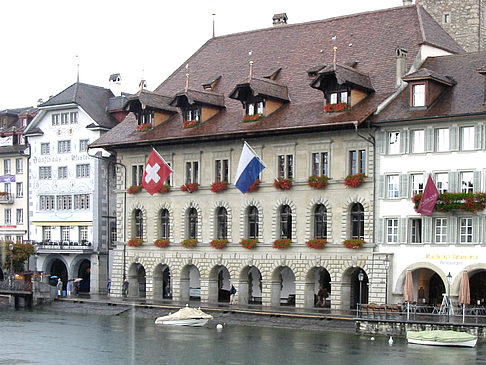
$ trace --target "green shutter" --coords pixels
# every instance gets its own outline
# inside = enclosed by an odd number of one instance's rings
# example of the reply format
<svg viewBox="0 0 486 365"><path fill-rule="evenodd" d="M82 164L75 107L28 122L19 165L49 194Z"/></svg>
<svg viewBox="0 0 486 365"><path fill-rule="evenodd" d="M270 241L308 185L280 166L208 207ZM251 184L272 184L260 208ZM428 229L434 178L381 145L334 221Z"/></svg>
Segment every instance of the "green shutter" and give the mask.
<svg viewBox="0 0 486 365"><path fill-rule="evenodd" d="M399 218L399 242L402 243L406 243L407 235L407 218Z"/></svg>
<svg viewBox="0 0 486 365"><path fill-rule="evenodd" d="M430 217L424 217L423 220L423 234L424 232L423 239L423 243L430 243L432 242L433 234L434 234L433 229L432 218Z"/></svg>
<svg viewBox="0 0 486 365"><path fill-rule="evenodd" d="M459 148L459 138L458 127L450 127L449 131L450 135L450 150L453 151L457 151Z"/></svg>
<svg viewBox="0 0 486 365"><path fill-rule="evenodd" d="M459 192L457 191L461 188L457 186L459 185L458 177L458 172L449 172L448 176L449 182L448 180L449 188L448 192Z"/></svg>
<svg viewBox="0 0 486 365"><path fill-rule="evenodd" d="M474 171L473 184L474 184L473 188L475 193L480 192L482 191L481 180L481 171Z"/></svg>
<svg viewBox="0 0 486 365"><path fill-rule="evenodd" d="M384 231L385 219L381 218L380 217L377 221L375 229L376 229L375 234L375 239L377 243L383 243L384 241Z"/></svg>
<svg viewBox="0 0 486 365"><path fill-rule="evenodd" d="M376 180L377 187L377 191L376 192L377 198L384 199L385 195L385 175L379 175Z"/></svg>
<svg viewBox="0 0 486 365"><path fill-rule="evenodd" d="M425 152L433 152L434 148L434 129L430 128L427 128L425 131Z"/></svg>
<svg viewBox="0 0 486 365"><path fill-rule="evenodd" d="M409 175L407 174L400 174L399 189L399 196L402 198L408 198L409 196Z"/></svg>
<svg viewBox="0 0 486 365"><path fill-rule="evenodd" d="M401 154L405 154L408 153L408 149L409 131L407 130L403 130L401 133L400 148L400 152Z"/></svg>
<svg viewBox="0 0 486 365"><path fill-rule="evenodd" d="M482 143L483 137L483 126L481 125L476 125L475 128L475 149L479 149L478 150L483 148L483 141Z"/></svg>
<svg viewBox="0 0 486 365"><path fill-rule="evenodd" d="M378 146L378 150L380 153L381 154L385 154L386 152L387 139L387 135L386 132L381 132L379 135Z"/></svg>

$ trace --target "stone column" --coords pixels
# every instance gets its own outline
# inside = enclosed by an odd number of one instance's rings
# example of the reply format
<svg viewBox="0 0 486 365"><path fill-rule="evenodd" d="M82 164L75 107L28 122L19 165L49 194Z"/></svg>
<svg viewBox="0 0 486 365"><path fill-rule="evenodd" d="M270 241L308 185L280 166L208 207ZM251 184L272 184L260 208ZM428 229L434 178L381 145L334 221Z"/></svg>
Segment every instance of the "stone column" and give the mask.
<svg viewBox="0 0 486 365"><path fill-rule="evenodd" d="M190 279L188 278L182 278L178 280L177 279L179 278L174 278L173 294L173 298L180 298L181 301L189 301L190 293L189 294L190 286ZM180 283L180 286L177 284Z"/></svg>
<svg viewBox="0 0 486 365"><path fill-rule="evenodd" d="M271 292L270 302L271 306L280 306L281 283L280 281L279 281L271 281L270 284L270 294Z"/></svg>
<svg viewBox="0 0 486 365"><path fill-rule="evenodd" d="M249 291L249 284L248 280L237 281L237 291L235 295L235 299L236 303L241 304L248 304L249 299L248 295Z"/></svg>
<svg viewBox="0 0 486 365"><path fill-rule="evenodd" d="M305 282L304 285L304 307L307 308L314 308L315 292L314 293L315 288L315 284L312 280L312 282Z"/></svg>
<svg viewBox="0 0 486 365"><path fill-rule="evenodd" d="M305 283L295 281L295 307L298 308L305 308Z"/></svg>
<svg viewBox="0 0 486 365"><path fill-rule="evenodd" d="M218 303L218 290L219 292L218 283L218 279L210 279L206 281L207 283L207 297L208 303ZM203 280L201 280L201 297L203 296L202 292Z"/></svg>
<svg viewBox="0 0 486 365"><path fill-rule="evenodd" d="M201 288L200 287L201 295L201 303L207 303L209 298L209 281L210 280L201 278L200 280L200 284ZM216 303L217 301L217 289L216 291ZM216 288L217 286L217 279L216 281Z"/></svg>
<svg viewBox="0 0 486 365"><path fill-rule="evenodd" d="M331 281L331 291L330 295L331 303L331 309L341 310L342 309L349 309L350 301L350 284L347 284L343 291L343 283L340 281ZM348 308L345 308L344 304L347 304ZM347 297L347 300L346 300L342 297Z"/></svg>

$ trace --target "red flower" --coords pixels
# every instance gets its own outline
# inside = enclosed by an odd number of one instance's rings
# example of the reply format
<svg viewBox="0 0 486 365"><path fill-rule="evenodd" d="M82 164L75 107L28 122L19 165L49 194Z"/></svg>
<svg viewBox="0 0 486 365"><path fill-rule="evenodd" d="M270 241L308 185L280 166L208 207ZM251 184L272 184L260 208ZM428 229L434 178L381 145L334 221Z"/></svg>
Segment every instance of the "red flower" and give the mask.
<svg viewBox="0 0 486 365"><path fill-rule="evenodd" d="M253 192L258 190L259 189L260 179L256 179L254 183L252 184L248 190L248 192Z"/></svg>
<svg viewBox="0 0 486 365"><path fill-rule="evenodd" d="M279 190L287 190L291 189L293 181L292 179L287 179L279 178L274 180L274 187Z"/></svg>
<svg viewBox="0 0 486 365"><path fill-rule="evenodd" d="M220 182L215 182L211 185L210 189L212 192L217 193L225 190L228 188L229 184L227 181L218 181Z"/></svg>
<svg viewBox="0 0 486 365"><path fill-rule="evenodd" d="M181 191L186 192L192 192L190 193L197 191L200 184L198 183L185 183L187 184L183 184L180 188Z"/></svg>
<svg viewBox="0 0 486 365"><path fill-rule="evenodd" d="M279 239L276 239L273 244L273 248L280 249L282 249L289 248L291 243L291 239L283 238Z"/></svg>
<svg viewBox="0 0 486 365"><path fill-rule="evenodd" d="M144 187L141 185L135 185L133 186L132 186L127 189L127 193L130 194L134 194L140 191Z"/></svg>
<svg viewBox="0 0 486 365"><path fill-rule="evenodd" d="M344 185L351 188L355 188L360 186L364 181L367 176L362 173L357 173L359 174L351 175L351 174L346 177L344 181Z"/></svg>
<svg viewBox="0 0 486 365"><path fill-rule="evenodd" d="M308 185L315 189L324 189L327 185L329 178L326 176L310 176L308 180Z"/></svg>
<svg viewBox="0 0 486 365"><path fill-rule="evenodd" d="M361 249L363 246L365 242L363 239L348 239L343 242L343 244L346 248L353 249Z"/></svg>
<svg viewBox="0 0 486 365"><path fill-rule="evenodd" d="M199 123L199 121L195 120L186 120L188 121L183 121L182 127L185 128L191 128L197 126Z"/></svg>
<svg viewBox="0 0 486 365"><path fill-rule="evenodd" d="M142 245L143 241L141 238L133 238L128 241L128 246L133 247L138 247Z"/></svg>
<svg viewBox="0 0 486 365"><path fill-rule="evenodd" d="M324 108L324 111L328 113L336 112L340 112L344 111L348 109L348 104L344 102L340 103L332 104L326 104Z"/></svg>
<svg viewBox="0 0 486 365"><path fill-rule="evenodd" d="M141 132L150 130L152 127L153 126L149 123L143 123L145 124L137 125L136 127L136 131L137 131Z"/></svg>
<svg viewBox="0 0 486 365"><path fill-rule="evenodd" d="M327 243L327 239L318 238L314 238L306 242L306 243L309 248L318 249L323 249L324 247Z"/></svg>
<svg viewBox="0 0 486 365"><path fill-rule="evenodd" d="M156 247L163 248L167 247L169 244L169 239L158 239L154 241L154 244Z"/></svg>
<svg viewBox="0 0 486 365"><path fill-rule="evenodd" d="M168 184L165 184L159 189L158 193L163 194L165 194L169 192L171 188L172 187Z"/></svg>
<svg viewBox="0 0 486 365"><path fill-rule="evenodd" d="M243 247L249 249L253 249L255 248L257 243L258 243L258 239L242 239L240 243Z"/></svg>
<svg viewBox="0 0 486 365"><path fill-rule="evenodd" d="M197 246L197 239L186 239L181 242L181 245L186 248L193 248Z"/></svg>
<svg viewBox="0 0 486 365"><path fill-rule="evenodd" d="M245 115L242 120L242 122L251 122L260 120L264 118L263 114L256 114L252 115Z"/></svg>
<svg viewBox="0 0 486 365"><path fill-rule="evenodd" d="M227 245L228 241L227 239L215 239L210 242L210 244L211 246L217 249L221 249L225 247Z"/></svg>

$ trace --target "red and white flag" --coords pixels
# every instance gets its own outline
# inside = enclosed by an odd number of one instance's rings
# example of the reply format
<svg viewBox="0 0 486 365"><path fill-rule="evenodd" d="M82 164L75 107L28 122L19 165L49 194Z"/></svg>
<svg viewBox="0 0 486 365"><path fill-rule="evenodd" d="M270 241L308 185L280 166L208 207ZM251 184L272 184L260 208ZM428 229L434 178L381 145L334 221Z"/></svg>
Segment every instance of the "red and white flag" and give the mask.
<svg viewBox="0 0 486 365"><path fill-rule="evenodd" d="M142 179L142 184L145 189L148 193L152 195L156 193L162 187L169 176L173 171L170 167L154 148L151 154L148 159Z"/></svg>
<svg viewBox="0 0 486 365"><path fill-rule="evenodd" d="M439 195L439 193L431 176L429 175L425 188L418 207L417 212L426 215L430 216L432 213Z"/></svg>

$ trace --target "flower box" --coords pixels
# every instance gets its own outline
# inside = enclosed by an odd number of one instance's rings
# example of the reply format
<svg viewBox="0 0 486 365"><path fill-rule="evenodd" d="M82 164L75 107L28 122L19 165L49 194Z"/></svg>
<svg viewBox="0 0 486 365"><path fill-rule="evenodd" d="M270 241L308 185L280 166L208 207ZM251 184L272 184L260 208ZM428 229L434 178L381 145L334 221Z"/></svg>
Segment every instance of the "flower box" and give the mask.
<svg viewBox="0 0 486 365"><path fill-rule="evenodd" d="M439 194L434 210L440 212L449 212L453 210L460 210L468 212L476 212L481 211L486 208L486 193L445 193L443 194ZM412 197L412 201L414 202L414 209L417 210L418 208L423 194L417 194Z"/></svg>
<svg viewBox="0 0 486 365"><path fill-rule="evenodd" d="M229 183L226 181L217 181L219 182L215 182L211 185L210 190L215 193L217 193L228 189Z"/></svg>
<svg viewBox="0 0 486 365"><path fill-rule="evenodd" d="M197 191L200 184L198 183L185 183L187 184L183 184L180 188L181 191L185 192L189 192L191 193Z"/></svg>
<svg viewBox="0 0 486 365"><path fill-rule="evenodd" d="M306 242L306 244L309 248L316 249L323 249L327 243L327 239L319 238L315 238Z"/></svg>
<svg viewBox="0 0 486 365"><path fill-rule="evenodd" d="M188 128L192 128L198 125L199 123L199 121L195 120L186 120L188 121L183 121L182 126L182 128L186 129Z"/></svg>
<svg viewBox="0 0 486 365"><path fill-rule="evenodd" d="M143 186L141 185L132 185L134 186L130 186L127 190L128 195L129 194L133 194L137 193L142 190Z"/></svg>
<svg viewBox="0 0 486 365"><path fill-rule="evenodd" d="M226 239L215 239L210 242L210 244L211 246L217 249L223 249L228 244L228 240Z"/></svg>
<svg viewBox="0 0 486 365"><path fill-rule="evenodd" d="M161 248L163 248L168 247L169 243L169 239L158 239L154 241L154 246Z"/></svg>
<svg viewBox="0 0 486 365"><path fill-rule="evenodd" d="M133 238L128 241L128 246L131 247L138 247L142 245L143 241L141 238Z"/></svg>
<svg viewBox="0 0 486 365"><path fill-rule="evenodd" d="M343 244L346 248L353 249L362 249L365 242L363 239L348 239L344 241Z"/></svg>
<svg viewBox="0 0 486 365"><path fill-rule="evenodd" d="M136 131L141 132L147 131L151 129L152 129L152 125L149 123L143 123L145 124L137 125L136 127Z"/></svg>
<svg viewBox="0 0 486 365"><path fill-rule="evenodd" d="M273 248L280 249L284 249L289 248L291 243L291 239L283 238L279 239L276 239L273 244Z"/></svg>
<svg viewBox="0 0 486 365"><path fill-rule="evenodd" d="M346 177L344 181L344 185L351 188L356 188L360 186L364 181L367 177L366 175L362 173L357 173L359 174L351 175L351 174Z"/></svg>
<svg viewBox="0 0 486 365"><path fill-rule="evenodd" d="M292 179L288 179L279 178L275 179L273 184L276 189L281 190L287 190L291 189L293 181Z"/></svg>
<svg viewBox="0 0 486 365"><path fill-rule="evenodd" d="M186 239L181 242L181 245L186 248L193 248L197 246L197 239Z"/></svg>
<svg viewBox="0 0 486 365"><path fill-rule="evenodd" d="M258 190L259 189L260 179L256 179L255 181L250 187L247 192L253 192Z"/></svg>
<svg viewBox="0 0 486 365"><path fill-rule="evenodd" d="M0 192L0 196L4 196L8 195L8 192Z"/></svg>
<svg viewBox="0 0 486 365"><path fill-rule="evenodd" d="M330 104L326 104L324 108L324 111L328 113L339 112L340 112L344 111L348 109L348 104L345 102L341 102L343 103Z"/></svg>
<svg viewBox="0 0 486 365"><path fill-rule="evenodd" d="M254 249L256 246L258 242L258 239L242 239L240 243L242 246L243 247L247 249Z"/></svg>
<svg viewBox="0 0 486 365"><path fill-rule="evenodd" d="M308 179L308 185L313 188L316 189L325 189L327 185L329 179L328 177L323 175L324 176L310 176Z"/></svg>
<svg viewBox="0 0 486 365"><path fill-rule="evenodd" d="M165 194L169 192L171 188L172 187L168 184L164 184L158 191L158 193L163 194Z"/></svg>
<svg viewBox="0 0 486 365"><path fill-rule="evenodd" d="M242 120L242 122L252 122L260 120L264 118L263 114L256 114L252 115L245 115Z"/></svg>

